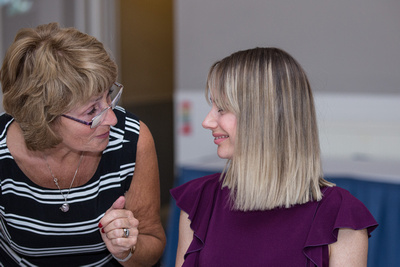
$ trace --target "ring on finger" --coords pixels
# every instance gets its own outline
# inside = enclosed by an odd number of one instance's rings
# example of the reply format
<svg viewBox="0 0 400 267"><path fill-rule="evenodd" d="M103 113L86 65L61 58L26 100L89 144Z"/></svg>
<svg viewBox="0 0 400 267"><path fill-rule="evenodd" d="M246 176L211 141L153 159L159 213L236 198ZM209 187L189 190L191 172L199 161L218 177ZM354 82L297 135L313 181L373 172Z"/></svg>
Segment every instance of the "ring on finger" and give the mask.
<svg viewBox="0 0 400 267"><path fill-rule="evenodd" d="M124 228L123 229L123 236L124 238L128 238L130 233L129 230L130 229Z"/></svg>

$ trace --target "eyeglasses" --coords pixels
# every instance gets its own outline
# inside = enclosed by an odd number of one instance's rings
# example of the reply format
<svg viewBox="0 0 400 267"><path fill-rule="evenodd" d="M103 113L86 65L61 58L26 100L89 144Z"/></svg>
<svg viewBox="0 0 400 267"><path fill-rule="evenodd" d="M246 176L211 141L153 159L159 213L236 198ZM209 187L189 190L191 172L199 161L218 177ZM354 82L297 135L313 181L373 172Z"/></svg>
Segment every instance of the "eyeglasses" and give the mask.
<svg viewBox="0 0 400 267"><path fill-rule="evenodd" d="M85 121L63 114L61 116L89 126L91 127L89 128L94 128L100 125L104 120L106 114L109 109L114 109L118 103L122 94L123 89L123 85L119 83L115 82L114 83L110 89L110 93L112 93L107 97L110 97L111 101L110 105L106 108L104 109L98 114L89 122Z"/></svg>

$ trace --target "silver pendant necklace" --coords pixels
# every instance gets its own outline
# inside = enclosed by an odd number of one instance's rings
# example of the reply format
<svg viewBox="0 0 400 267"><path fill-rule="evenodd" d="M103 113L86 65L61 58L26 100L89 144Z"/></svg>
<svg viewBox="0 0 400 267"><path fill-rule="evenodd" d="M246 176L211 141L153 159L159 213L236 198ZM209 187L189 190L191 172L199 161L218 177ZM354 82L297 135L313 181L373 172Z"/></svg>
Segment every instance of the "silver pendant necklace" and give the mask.
<svg viewBox="0 0 400 267"><path fill-rule="evenodd" d="M52 177L55 184L56 185L65 201L60 208L61 211L64 212L68 212L69 210L69 208L68 197L74 181L79 169L81 163L83 158L83 154L84 154L82 151L80 158L77 168L75 172L72 180L70 186L66 195L64 195L58 183L58 180L54 175L51 168L50 167L47 160L47 158L45 155L44 157L46 164L50 172Z"/></svg>

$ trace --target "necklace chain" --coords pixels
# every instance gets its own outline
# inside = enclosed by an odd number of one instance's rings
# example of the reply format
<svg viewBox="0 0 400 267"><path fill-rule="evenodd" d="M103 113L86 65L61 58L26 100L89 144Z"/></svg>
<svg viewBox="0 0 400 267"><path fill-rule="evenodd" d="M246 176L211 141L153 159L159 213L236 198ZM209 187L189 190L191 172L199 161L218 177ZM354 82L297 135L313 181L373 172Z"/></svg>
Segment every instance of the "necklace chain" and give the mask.
<svg viewBox="0 0 400 267"><path fill-rule="evenodd" d="M50 172L52 177L55 184L56 185L65 201L65 202L60 208L61 211L66 212L69 210L68 197L73 184L79 169L81 163L83 158L84 153L82 151L80 158L77 168L75 172L72 180L67 193L68 194L64 195L58 183L58 180L54 175L47 160L47 158L45 155L44 157L46 164Z"/></svg>

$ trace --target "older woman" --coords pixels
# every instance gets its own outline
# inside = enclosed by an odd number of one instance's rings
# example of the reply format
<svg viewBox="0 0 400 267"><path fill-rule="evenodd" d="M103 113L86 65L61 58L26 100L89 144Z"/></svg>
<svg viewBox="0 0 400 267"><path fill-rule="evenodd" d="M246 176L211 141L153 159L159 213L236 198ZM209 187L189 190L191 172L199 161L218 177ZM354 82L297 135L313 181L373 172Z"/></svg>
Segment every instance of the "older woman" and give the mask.
<svg viewBox="0 0 400 267"><path fill-rule="evenodd" d="M222 174L216 174L193 180L171 191L178 205L182 209L179 230L179 239L176 266L307 266L366 266L369 235L378 224L363 204L348 192L323 179L316 119L312 93L306 74L296 60L283 50L275 48L256 48L237 52L217 62L212 66L208 77L206 95L211 99L212 108L202 123L204 128L211 130L218 156L227 160L226 171Z"/></svg>
<svg viewBox="0 0 400 267"><path fill-rule="evenodd" d="M5 113L0 118L0 178L1 182L0 195L0 262L5 266L21 265L26 266L143 266L151 266L158 261L165 245L165 235L159 218L159 184L157 160L153 139L147 126L136 117L117 105L124 87L116 82L117 68L101 43L93 37L72 28L60 28L58 24L52 23L34 28L21 29L6 54L1 71L1 81Z"/></svg>

